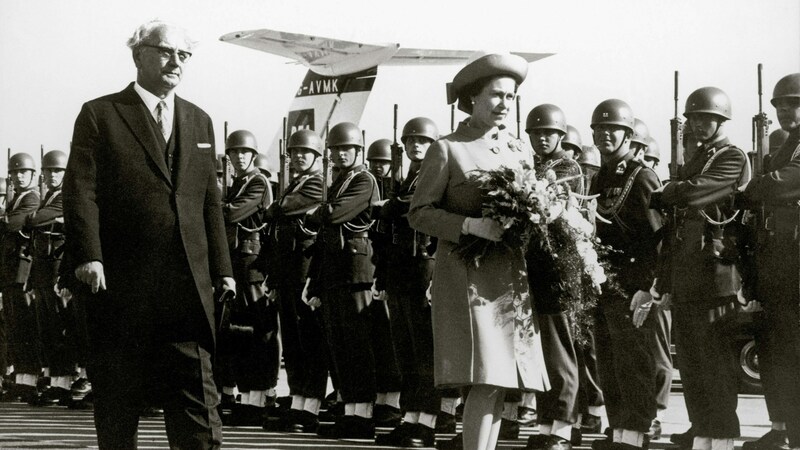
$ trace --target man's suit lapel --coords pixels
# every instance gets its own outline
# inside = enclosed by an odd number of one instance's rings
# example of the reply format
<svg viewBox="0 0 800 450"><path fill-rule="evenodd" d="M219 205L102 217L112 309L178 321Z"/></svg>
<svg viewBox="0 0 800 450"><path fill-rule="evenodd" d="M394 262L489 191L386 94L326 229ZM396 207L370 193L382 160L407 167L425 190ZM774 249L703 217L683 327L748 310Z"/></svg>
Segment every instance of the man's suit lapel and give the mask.
<svg viewBox="0 0 800 450"><path fill-rule="evenodd" d="M175 98L176 120L176 127L178 139L177 146L178 162L176 186L180 186L182 180L186 177L191 154L195 149L191 147L196 141L194 134L194 113L193 109L188 107L187 103L177 96Z"/></svg>
<svg viewBox="0 0 800 450"><path fill-rule="evenodd" d="M133 82L122 93L121 101L115 105L123 119L128 125L136 138L151 158L164 177L168 184L172 184L170 174L159 142L154 130L148 123L149 117L149 112L140 97L133 88Z"/></svg>

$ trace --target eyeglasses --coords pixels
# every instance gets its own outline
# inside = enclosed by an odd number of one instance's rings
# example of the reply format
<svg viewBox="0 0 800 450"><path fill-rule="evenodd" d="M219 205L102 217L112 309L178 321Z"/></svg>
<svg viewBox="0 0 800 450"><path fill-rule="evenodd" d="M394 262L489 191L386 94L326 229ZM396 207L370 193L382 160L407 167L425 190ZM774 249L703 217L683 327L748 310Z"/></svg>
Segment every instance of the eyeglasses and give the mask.
<svg viewBox="0 0 800 450"><path fill-rule="evenodd" d="M180 62L183 63L187 62L191 57L193 53L183 50L179 50L157 45L146 44L142 44L142 46L151 48L156 49L161 59L166 60L170 60L175 55L177 55Z"/></svg>

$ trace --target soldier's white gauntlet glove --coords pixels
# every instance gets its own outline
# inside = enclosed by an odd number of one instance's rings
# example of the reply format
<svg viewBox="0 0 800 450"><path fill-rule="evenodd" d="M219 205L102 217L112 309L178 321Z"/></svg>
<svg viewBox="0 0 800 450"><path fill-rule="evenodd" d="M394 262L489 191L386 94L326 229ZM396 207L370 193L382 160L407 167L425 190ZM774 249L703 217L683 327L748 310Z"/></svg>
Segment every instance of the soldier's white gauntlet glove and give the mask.
<svg viewBox="0 0 800 450"><path fill-rule="evenodd" d="M652 297L648 292L639 290L635 293L630 304L630 309L633 313L633 317L632 321L634 326L638 329L644 323L650 311L653 302Z"/></svg>

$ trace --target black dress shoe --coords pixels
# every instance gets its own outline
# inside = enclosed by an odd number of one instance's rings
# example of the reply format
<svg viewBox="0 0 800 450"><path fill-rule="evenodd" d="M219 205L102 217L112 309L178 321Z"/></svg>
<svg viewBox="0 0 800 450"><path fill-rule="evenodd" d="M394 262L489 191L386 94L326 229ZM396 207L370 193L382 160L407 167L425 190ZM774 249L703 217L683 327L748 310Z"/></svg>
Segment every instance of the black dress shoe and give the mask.
<svg viewBox="0 0 800 450"><path fill-rule="evenodd" d="M503 418L501 421L499 434L497 439L508 440L515 440L519 438L520 425L517 421Z"/></svg>
<svg viewBox="0 0 800 450"><path fill-rule="evenodd" d="M290 433L316 433L320 425L318 417L310 412L289 409L286 414L278 421L282 423L282 431Z"/></svg>
<svg viewBox="0 0 800 450"><path fill-rule="evenodd" d="M70 391L64 388L52 386L48 386L45 390L42 391L40 397L39 395L37 406L67 406L70 399L71 399L71 395Z"/></svg>
<svg viewBox="0 0 800 450"><path fill-rule="evenodd" d="M335 423L331 425L320 425L317 431L317 435L321 437L340 439L375 439L375 429L374 422L370 419L357 416L343 416Z"/></svg>
<svg viewBox="0 0 800 450"><path fill-rule="evenodd" d="M405 438L417 424L413 424L405 422L392 429L389 433L377 435L374 442L378 445L387 446L402 446L403 441Z"/></svg>
<svg viewBox="0 0 800 450"><path fill-rule="evenodd" d="M555 435L533 435L529 437L526 447L527 450L572 450L572 444L567 440Z"/></svg>
<svg viewBox="0 0 800 450"><path fill-rule="evenodd" d="M230 394L221 393L220 398L220 405L219 403L220 408L225 410L232 411L236 406L236 400L234 395Z"/></svg>
<svg viewBox="0 0 800 450"><path fill-rule="evenodd" d="M238 426L263 426L265 415L265 408L259 407L252 405L244 405L238 404L233 410L231 415L230 422L225 425Z"/></svg>
<svg viewBox="0 0 800 450"><path fill-rule="evenodd" d="M373 420L376 426L393 428L400 425L402 418L400 410L391 406L384 404L375 404L373 410Z"/></svg>
<svg viewBox="0 0 800 450"><path fill-rule="evenodd" d="M788 448L787 432L779 430L770 430L760 438L754 441L747 441L743 443L742 450L780 450Z"/></svg>
<svg viewBox="0 0 800 450"><path fill-rule="evenodd" d="M692 448L695 435L693 428L691 428L683 433L675 433L670 436L670 441L675 444L684 449L690 449Z"/></svg>
<svg viewBox="0 0 800 450"><path fill-rule="evenodd" d="M456 432L456 416L454 415L443 412L439 412L437 416L435 432L443 434L451 434Z"/></svg>
<svg viewBox="0 0 800 450"><path fill-rule="evenodd" d="M73 402L83 401L88 394L93 390L91 384L87 378L80 378L71 384L70 390Z"/></svg>
<svg viewBox="0 0 800 450"><path fill-rule="evenodd" d="M520 425L525 426L534 426L537 421L537 414L535 409L520 406L518 409L518 417L517 421Z"/></svg>
<svg viewBox="0 0 800 450"><path fill-rule="evenodd" d="M586 413L582 415L581 424L581 432L588 434L597 434L601 432L602 424L602 418L591 414Z"/></svg>
<svg viewBox="0 0 800 450"><path fill-rule="evenodd" d="M431 428L418 423L413 425L415 425L405 437L400 444L401 447L414 448L433 447L435 444L435 430Z"/></svg>

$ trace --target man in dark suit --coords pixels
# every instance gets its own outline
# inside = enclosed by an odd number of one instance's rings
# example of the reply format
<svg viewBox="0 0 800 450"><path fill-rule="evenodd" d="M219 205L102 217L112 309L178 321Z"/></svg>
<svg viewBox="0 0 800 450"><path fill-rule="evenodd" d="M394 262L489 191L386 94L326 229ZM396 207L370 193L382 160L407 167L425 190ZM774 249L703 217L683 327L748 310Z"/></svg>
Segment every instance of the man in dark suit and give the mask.
<svg viewBox="0 0 800 450"><path fill-rule="evenodd" d="M211 361L214 344L214 286L220 290L235 290L227 245L220 196L216 185L214 135L211 119L200 108L174 95L194 44L180 28L156 20L140 26L128 42L137 70L137 80L122 91L85 103L77 119L63 189L67 246L65 260L74 265L75 285L91 291L86 308L90 347L89 375L95 396L95 422L100 448L135 448L138 419L143 408L156 405L164 409L167 435L172 448L220 448L221 424L217 411L218 396L212 377Z"/></svg>

